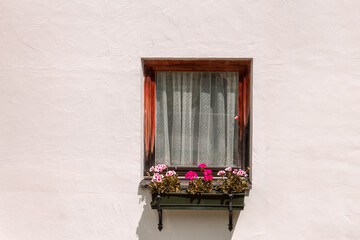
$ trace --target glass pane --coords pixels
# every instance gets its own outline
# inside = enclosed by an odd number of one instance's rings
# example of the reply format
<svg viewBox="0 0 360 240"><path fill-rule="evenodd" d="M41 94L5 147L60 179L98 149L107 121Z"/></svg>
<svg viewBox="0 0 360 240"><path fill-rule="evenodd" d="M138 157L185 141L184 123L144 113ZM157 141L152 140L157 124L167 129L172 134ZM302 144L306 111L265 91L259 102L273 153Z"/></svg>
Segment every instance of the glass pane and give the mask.
<svg viewBox="0 0 360 240"><path fill-rule="evenodd" d="M235 118L238 114L238 72L158 72L156 75L156 117L155 146L155 164L164 163L173 166L196 166L201 163L205 163L209 166L235 166L239 156L238 149L238 123Z"/></svg>

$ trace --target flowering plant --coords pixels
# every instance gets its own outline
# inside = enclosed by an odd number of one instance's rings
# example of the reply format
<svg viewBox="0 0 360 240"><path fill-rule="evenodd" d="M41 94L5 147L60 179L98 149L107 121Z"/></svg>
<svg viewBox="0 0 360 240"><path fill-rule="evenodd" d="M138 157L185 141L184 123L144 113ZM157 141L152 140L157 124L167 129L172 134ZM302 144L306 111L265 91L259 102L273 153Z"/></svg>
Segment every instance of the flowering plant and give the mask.
<svg viewBox="0 0 360 240"><path fill-rule="evenodd" d="M170 171L168 170L168 166L163 164L160 164L155 167L151 167L147 173L148 176L152 176L152 178L151 182L149 186L151 193L152 194L156 193L159 194L173 192L180 192L180 182L178 176L175 171Z"/></svg>
<svg viewBox="0 0 360 240"><path fill-rule="evenodd" d="M169 171L168 166L160 163L159 165L151 167L147 173L148 177L153 177L149 186L151 194L177 193L181 191L180 181L176 172L174 171ZM217 181L221 183L215 189L216 191L224 194L245 192L244 191L249 187L250 183L248 176L249 167L245 172L241 169L235 169L228 167L223 170L220 170L216 175L222 178ZM186 190L189 194L210 193L213 189L213 173L210 169L206 169L207 165L203 163L198 166L204 177L199 177L197 173L193 171L188 171L185 176L185 178L190 180L189 184Z"/></svg>
<svg viewBox="0 0 360 240"><path fill-rule="evenodd" d="M245 172L241 169L232 169L231 167L227 167L224 172L223 170L222 170L217 173L217 175L222 177L222 179L217 181L222 182L219 186L217 186L216 190L222 193L228 194L231 193L236 193L243 192L249 187L250 183L247 172L251 169L249 167Z"/></svg>
<svg viewBox="0 0 360 240"><path fill-rule="evenodd" d="M187 172L185 176L186 179L190 179L190 181L188 187L186 190L189 194L206 193L212 192L213 184L212 179L213 181L212 171L207 169L208 170L205 170L206 164L201 164L197 167L199 167L201 172L203 172L204 176L203 178L198 178L198 176L195 172L191 171Z"/></svg>

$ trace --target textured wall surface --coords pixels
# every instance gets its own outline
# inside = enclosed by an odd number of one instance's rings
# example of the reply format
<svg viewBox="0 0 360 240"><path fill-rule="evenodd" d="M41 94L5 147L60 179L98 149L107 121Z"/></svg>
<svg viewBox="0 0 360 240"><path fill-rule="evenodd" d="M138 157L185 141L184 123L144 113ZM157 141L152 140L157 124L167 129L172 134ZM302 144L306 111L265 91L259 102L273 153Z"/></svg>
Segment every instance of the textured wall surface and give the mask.
<svg viewBox="0 0 360 240"><path fill-rule="evenodd" d="M145 1L81 0L75 1L1 0L0 8L0 240L103 240L136 239L185 239L211 239L249 239L253 240L290 239L360 239L360 53L360 0L336 1L279 1L232 0L228 1L175 1L155 0ZM156 212L149 209L149 192L138 189L142 168L143 108L142 57L215 58L253 58L253 189L232 233L227 231L227 215L225 211L165 211L164 216L164 230L158 233Z"/></svg>

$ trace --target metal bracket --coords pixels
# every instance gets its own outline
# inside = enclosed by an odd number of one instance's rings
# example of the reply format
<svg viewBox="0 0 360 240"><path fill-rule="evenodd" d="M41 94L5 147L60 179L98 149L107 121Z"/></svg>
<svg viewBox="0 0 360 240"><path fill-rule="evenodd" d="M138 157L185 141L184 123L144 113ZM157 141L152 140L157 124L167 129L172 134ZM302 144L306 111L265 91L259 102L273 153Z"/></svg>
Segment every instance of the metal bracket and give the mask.
<svg viewBox="0 0 360 240"><path fill-rule="evenodd" d="M232 231L233 229L233 202L234 196L231 192L229 195L228 193L228 202L229 220L228 227L229 231ZM163 228L162 217L162 211L161 202L162 198L160 194L158 194L156 195L156 199L155 201L158 214L158 229L160 232Z"/></svg>
<svg viewBox="0 0 360 240"><path fill-rule="evenodd" d="M232 213L232 205L233 195L231 194L229 194L229 222L228 227L229 231L232 231L233 227L233 223L232 220L233 220Z"/></svg>
<svg viewBox="0 0 360 240"><path fill-rule="evenodd" d="M157 203L157 209L159 221L158 226L159 231L161 231L163 227L162 220L162 209L160 207L161 195L157 195L157 199L156 197Z"/></svg>

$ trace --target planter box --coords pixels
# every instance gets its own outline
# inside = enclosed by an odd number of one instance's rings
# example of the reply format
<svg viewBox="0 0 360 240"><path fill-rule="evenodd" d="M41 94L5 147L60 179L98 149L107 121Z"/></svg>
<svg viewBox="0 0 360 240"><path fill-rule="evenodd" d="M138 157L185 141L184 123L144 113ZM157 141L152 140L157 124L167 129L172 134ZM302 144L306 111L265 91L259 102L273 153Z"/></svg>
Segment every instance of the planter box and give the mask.
<svg viewBox="0 0 360 240"><path fill-rule="evenodd" d="M195 210L229 210L229 221L228 228L230 231L233 229L232 218L232 210L242 210L244 207L244 203L245 193L224 194L218 193L208 193L192 195L182 192L180 193L169 193L160 195L156 194L152 194L151 209L157 209L158 213L159 219L158 229L161 231L163 227L162 220L162 210L165 209Z"/></svg>
<svg viewBox="0 0 360 240"><path fill-rule="evenodd" d="M168 194L161 195L160 206L161 209L187 209L192 210L228 210L229 206L230 198L228 194L214 193L207 193L196 195L191 195L187 193L166 193ZM232 209L236 209L241 210L244 208L244 201L245 193L233 193L232 196ZM157 194L152 194L152 200L151 205L152 209L158 209L157 200Z"/></svg>

